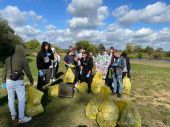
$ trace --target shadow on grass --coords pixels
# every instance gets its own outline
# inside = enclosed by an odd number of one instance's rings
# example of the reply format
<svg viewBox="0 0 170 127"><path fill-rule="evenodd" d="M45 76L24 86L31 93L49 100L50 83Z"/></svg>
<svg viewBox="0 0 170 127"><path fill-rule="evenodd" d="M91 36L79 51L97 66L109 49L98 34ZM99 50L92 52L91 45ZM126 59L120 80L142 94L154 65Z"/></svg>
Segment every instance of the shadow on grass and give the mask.
<svg viewBox="0 0 170 127"><path fill-rule="evenodd" d="M0 99L0 106L2 106L8 102L8 95L5 96L1 98Z"/></svg>

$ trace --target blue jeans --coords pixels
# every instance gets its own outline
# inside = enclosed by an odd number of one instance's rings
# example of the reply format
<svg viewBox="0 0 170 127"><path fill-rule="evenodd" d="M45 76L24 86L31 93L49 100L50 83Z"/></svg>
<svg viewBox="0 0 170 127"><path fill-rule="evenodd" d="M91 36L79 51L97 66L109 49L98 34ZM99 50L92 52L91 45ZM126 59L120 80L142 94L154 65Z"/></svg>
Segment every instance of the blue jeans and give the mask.
<svg viewBox="0 0 170 127"><path fill-rule="evenodd" d="M114 93L117 93L117 86L118 88L118 93L121 94L122 94L122 84L123 80L122 79L122 75L119 75L113 74L113 81L112 86L114 89Z"/></svg>
<svg viewBox="0 0 170 127"><path fill-rule="evenodd" d="M23 80L11 81L13 80L8 79L6 82L7 86L8 96L8 104L11 114L11 116L16 116L17 114L15 108L15 92L16 92L18 99L18 106L19 114L19 118L22 119L25 117L24 110L25 112L25 86Z"/></svg>

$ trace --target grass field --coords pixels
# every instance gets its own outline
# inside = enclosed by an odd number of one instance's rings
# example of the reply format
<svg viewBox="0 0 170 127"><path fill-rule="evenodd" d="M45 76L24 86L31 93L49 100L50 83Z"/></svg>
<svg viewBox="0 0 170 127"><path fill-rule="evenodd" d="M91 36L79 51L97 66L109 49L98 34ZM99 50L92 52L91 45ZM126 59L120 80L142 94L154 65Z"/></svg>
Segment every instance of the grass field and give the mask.
<svg viewBox="0 0 170 127"><path fill-rule="evenodd" d="M142 120L142 127L170 127L170 69L170 63L154 61L150 61L146 60L142 61L133 60L131 61L132 65L132 94L130 100L131 105L136 108L139 112L141 116ZM47 98L46 101L45 112L37 116L33 117L33 121L23 126L28 127L76 127L80 125L86 125L89 127L99 127L94 120L89 120L85 115L84 109L87 104L89 100L91 95L85 95L76 93L74 97L70 99L56 98ZM6 95L6 91L0 89L0 94L1 92L0 99L0 127L12 127L14 123L11 122L8 108L6 98L2 97ZM29 57L28 59L30 64L31 70L33 75L36 82L37 76L37 70L35 64L35 57ZM62 63L59 71L65 71L64 65ZM26 81L27 83L27 78Z"/></svg>

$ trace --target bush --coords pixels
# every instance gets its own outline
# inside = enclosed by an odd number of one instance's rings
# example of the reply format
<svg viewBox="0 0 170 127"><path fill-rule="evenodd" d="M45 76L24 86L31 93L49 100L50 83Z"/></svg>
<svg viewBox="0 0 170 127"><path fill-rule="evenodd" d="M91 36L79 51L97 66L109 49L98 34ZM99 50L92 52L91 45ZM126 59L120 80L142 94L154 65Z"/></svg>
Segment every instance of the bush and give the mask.
<svg viewBox="0 0 170 127"><path fill-rule="evenodd" d="M143 57L143 54L142 53L138 53L137 57L140 59L144 58Z"/></svg>

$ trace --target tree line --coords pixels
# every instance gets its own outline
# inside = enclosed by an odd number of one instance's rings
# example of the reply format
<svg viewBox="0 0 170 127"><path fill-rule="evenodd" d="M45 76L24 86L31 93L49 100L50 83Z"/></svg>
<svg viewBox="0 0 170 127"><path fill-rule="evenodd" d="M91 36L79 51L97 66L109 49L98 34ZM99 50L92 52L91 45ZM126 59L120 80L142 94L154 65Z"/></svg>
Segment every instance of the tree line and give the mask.
<svg viewBox="0 0 170 127"><path fill-rule="evenodd" d="M0 63L1 65L4 61L4 59L12 54L13 54L15 47L16 44L22 44L27 49L28 55L32 54L36 54L40 49L40 47L41 43L38 40L34 39L27 42L24 42L22 38L18 35L16 34L14 29L13 29L9 26L8 22L0 17ZM128 43L125 50L129 55L132 58L139 58L158 59L170 59L170 51L165 51L161 48L154 49L154 48L147 46L146 48L142 48L140 45L136 45L129 43ZM90 52L92 52L95 56L101 48L105 48L104 44L101 44L97 45L90 42L86 40L81 40L75 43L75 48L81 47L87 51ZM67 51L67 49L63 49L55 45L54 43L50 42L55 49L56 47L56 51L61 53Z"/></svg>

